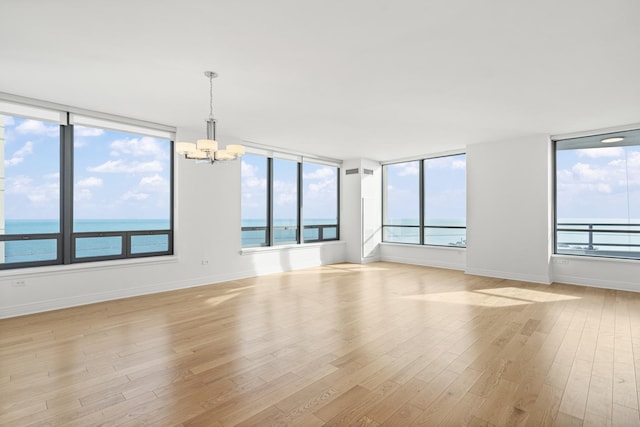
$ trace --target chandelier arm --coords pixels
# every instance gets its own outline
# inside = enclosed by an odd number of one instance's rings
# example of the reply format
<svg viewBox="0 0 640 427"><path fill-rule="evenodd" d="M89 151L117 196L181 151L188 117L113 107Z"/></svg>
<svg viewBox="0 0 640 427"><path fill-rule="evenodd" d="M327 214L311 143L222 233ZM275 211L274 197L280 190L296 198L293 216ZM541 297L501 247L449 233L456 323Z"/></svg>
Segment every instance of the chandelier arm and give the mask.
<svg viewBox="0 0 640 427"><path fill-rule="evenodd" d="M176 152L179 154L184 154L185 158L195 160L208 160L212 163L221 161L234 160L238 159L245 153L245 149L242 145L232 144L227 146L227 149L219 149L216 140L216 121L213 116L213 86L212 79L218 77L217 72L209 71L205 71L204 74L210 81L210 108L209 117L206 121L207 125L206 131L207 139L203 140L199 140L195 143L179 142L176 146Z"/></svg>

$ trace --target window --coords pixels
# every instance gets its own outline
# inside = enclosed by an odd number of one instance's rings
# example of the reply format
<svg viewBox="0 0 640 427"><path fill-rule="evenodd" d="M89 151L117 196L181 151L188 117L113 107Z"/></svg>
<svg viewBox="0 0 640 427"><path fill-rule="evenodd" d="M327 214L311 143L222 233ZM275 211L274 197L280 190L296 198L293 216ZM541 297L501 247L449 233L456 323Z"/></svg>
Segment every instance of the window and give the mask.
<svg viewBox="0 0 640 427"><path fill-rule="evenodd" d="M466 154L455 155L383 165L383 241L387 242L466 247Z"/></svg>
<svg viewBox="0 0 640 427"><path fill-rule="evenodd" d="M559 140L555 141L556 194L555 213L555 253L560 254L635 259L640 259L640 129L609 134Z"/></svg>
<svg viewBox="0 0 640 427"><path fill-rule="evenodd" d="M172 216L172 173L173 163L171 133L51 111L0 102L0 147L4 157L2 175L5 184L0 196L1 209L0 234L0 269L169 254L173 253ZM104 126L89 126L85 123L98 123ZM46 116L49 120L28 118ZM25 116L14 113L10 110L24 112Z"/></svg>
<svg viewBox="0 0 640 427"><path fill-rule="evenodd" d="M273 178L271 182L272 206L273 217L271 226L273 231L273 245L299 243L298 230L298 216L299 211L298 206L298 163L294 161L276 158L272 159L273 171Z"/></svg>
<svg viewBox="0 0 640 427"><path fill-rule="evenodd" d="M384 193L383 241L419 244L421 231L420 197L421 191L420 182L421 161L412 161L387 165L383 167Z"/></svg>
<svg viewBox="0 0 640 427"><path fill-rule="evenodd" d="M424 168L424 244L444 246L466 246L466 154L427 159L423 160Z"/></svg>
<svg viewBox="0 0 640 427"><path fill-rule="evenodd" d="M60 259L61 239L60 206L60 123L25 118L13 115L0 115L0 146L4 161L1 166L4 185L0 194L1 215L0 228L0 266L4 268L12 268L30 263L51 264L58 263Z"/></svg>
<svg viewBox="0 0 640 427"><path fill-rule="evenodd" d="M338 166L303 161L295 156L270 157L258 154L246 154L242 159L241 173L242 203L242 247L270 246L332 240L339 239Z"/></svg>
<svg viewBox="0 0 640 427"><path fill-rule="evenodd" d="M269 204L267 187L268 175L268 158L263 156L252 154L246 154L242 157L241 166L241 189L242 247L267 246L270 241L268 230L268 208Z"/></svg>
<svg viewBox="0 0 640 427"><path fill-rule="evenodd" d="M338 239L338 234L339 199L338 194L338 167L309 162L303 162L303 209L304 241L309 242Z"/></svg>

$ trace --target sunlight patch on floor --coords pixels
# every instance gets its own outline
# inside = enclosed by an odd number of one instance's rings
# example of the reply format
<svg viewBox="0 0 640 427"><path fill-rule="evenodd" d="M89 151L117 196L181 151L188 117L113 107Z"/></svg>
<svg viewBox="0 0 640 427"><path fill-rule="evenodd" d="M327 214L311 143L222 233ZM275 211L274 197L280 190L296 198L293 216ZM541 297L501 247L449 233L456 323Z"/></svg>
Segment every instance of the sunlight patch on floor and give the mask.
<svg viewBox="0 0 640 427"><path fill-rule="evenodd" d="M239 292L235 292L237 293L232 293L215 297L208 298L205 302L210 305L212 306L216 306L232 299L239 295Z"/></svg>
<svg viewBox="0 0 640 427"><path fill-rule="evenodd" d="M571 300L579 299L579 297L561 294L525 289L514 287L505 287L503 288L486 289L475 291L475 292L522 300L533 302L551 302Z"/></svg>
<svg viewBox="0 0 640 427"><path fill-rule="evenodd" d="M579 299L579 297L510 287L505 288L487 289L475 291L462 291L438 293L433 294L411 295L400 297L401 298L421 301L447 303L463 305L471 305L483 307L504 307L522 305L544 302L555 302L568 300Z"/></svg>

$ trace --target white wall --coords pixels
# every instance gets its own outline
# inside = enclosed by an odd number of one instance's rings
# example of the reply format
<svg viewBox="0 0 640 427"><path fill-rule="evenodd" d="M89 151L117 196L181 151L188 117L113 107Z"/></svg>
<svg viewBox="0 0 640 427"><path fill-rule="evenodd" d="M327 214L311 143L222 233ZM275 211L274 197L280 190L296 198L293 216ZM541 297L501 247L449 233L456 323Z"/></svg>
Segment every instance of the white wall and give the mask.
<svg viewBox="0 0 640 427"><path fill-rule="evenodd" d="M468 145L467 152L467 249L423 247L408 245L380 244L381 208L381 168L377 162L361 159L345 161L341 174L341 241L287 248L240 251L240 163L197 164L178 158L176 168L176 203L175 256L171 257L0 271L0 317L7 317L130 296L213 283L258 275L345 261L360 263L378 259L390 261L457 269L464 269L467 273L543 283L554 281L602 287L640 291L640 262L551 255L551 144L546 136L541 135L523 139ZM347 168L360 168L359 175L344 176ZM362 176L363 167L374 170L374 176ZM183 135L178 139L194 141L199 135ZM239 142L223 138L224 143Z"/></svg>
<svg viewBox="0 0 640 427"><path fill-rule="evenodd" d="M142 294L169 290L344 261L345 257L345 242L338 242L304 245L297 247L247 251L241 254L240 226L240 162L217 163L213 165L199 164L180 158L176 161L176 202L175 257L156 258L10 270L0 272L0 317L7 317ZM200 135L178 135L178 140L196 140ZM228 138L221 138L224 144L239 142Z"/></svg>
<svg viewBox="0 0 640 427"><path fill-rule="evenodd" d="M464 270L466 265L466 249L463 248L426 246L390 243L382 243L380 246L380 258L385 261L426 266L443 268L457 270Z"/></svg>
<svg viewBox="0 0 640 427"><path fill-rule="evenodd" d="M381 167L379 162L363 159L351 159L343 163L341 174L342 189L341 220L341 236L346 242L346 260L355 263L371 262L379 259L379 244L381 240ZM347 169L358 169L358 174L345 175ZM372 175L364 174L364 168L373 171Z"/></svg>
<svg viewBox="0 0 640 427"><path fill-rule="evenodd" d="M548 137L541 135L522 139L469 145L467 151L467 236L466 273L542 283L549 283L550 237L550 176L549 165L551 145Z"/></svg>

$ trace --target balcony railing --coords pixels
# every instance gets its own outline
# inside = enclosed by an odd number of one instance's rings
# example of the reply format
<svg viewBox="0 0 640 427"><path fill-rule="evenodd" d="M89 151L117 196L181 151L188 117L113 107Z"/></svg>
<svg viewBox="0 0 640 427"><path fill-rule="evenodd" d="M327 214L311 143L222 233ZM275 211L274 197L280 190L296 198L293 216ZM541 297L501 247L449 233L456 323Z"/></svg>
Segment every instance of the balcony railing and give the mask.
<svg viewBox="0 0 640 427"><path fill-rule="evenodd" d="M337 224L314 224L312 225L304 225L303 241L306 243L335 240L339 238ZM267 246L269 243L267 226L244 226L241 228L242 234L242 247ZM276 245L281 244L298 243L298 227L295 225L281 225L272 227L274 235L273 242Z"/></svg>
<svg viewBox="0 0 640 427"><path fill-rule="evenodd" d="M558 223L556 230L556 253L563 254L572 254L609 257L640 258L640 224L636 223L628 224L602 223L572 223Z"/></svg>
<svg viewBox="0 0 640 427"><path fill-rule="evenodd" d="M443 246L466 247L466 226L440 225L426 225L422 227L423 229L423 245ZM383 241L393 243L401 243L420 244L420 225L383 225Z"/></svg>

